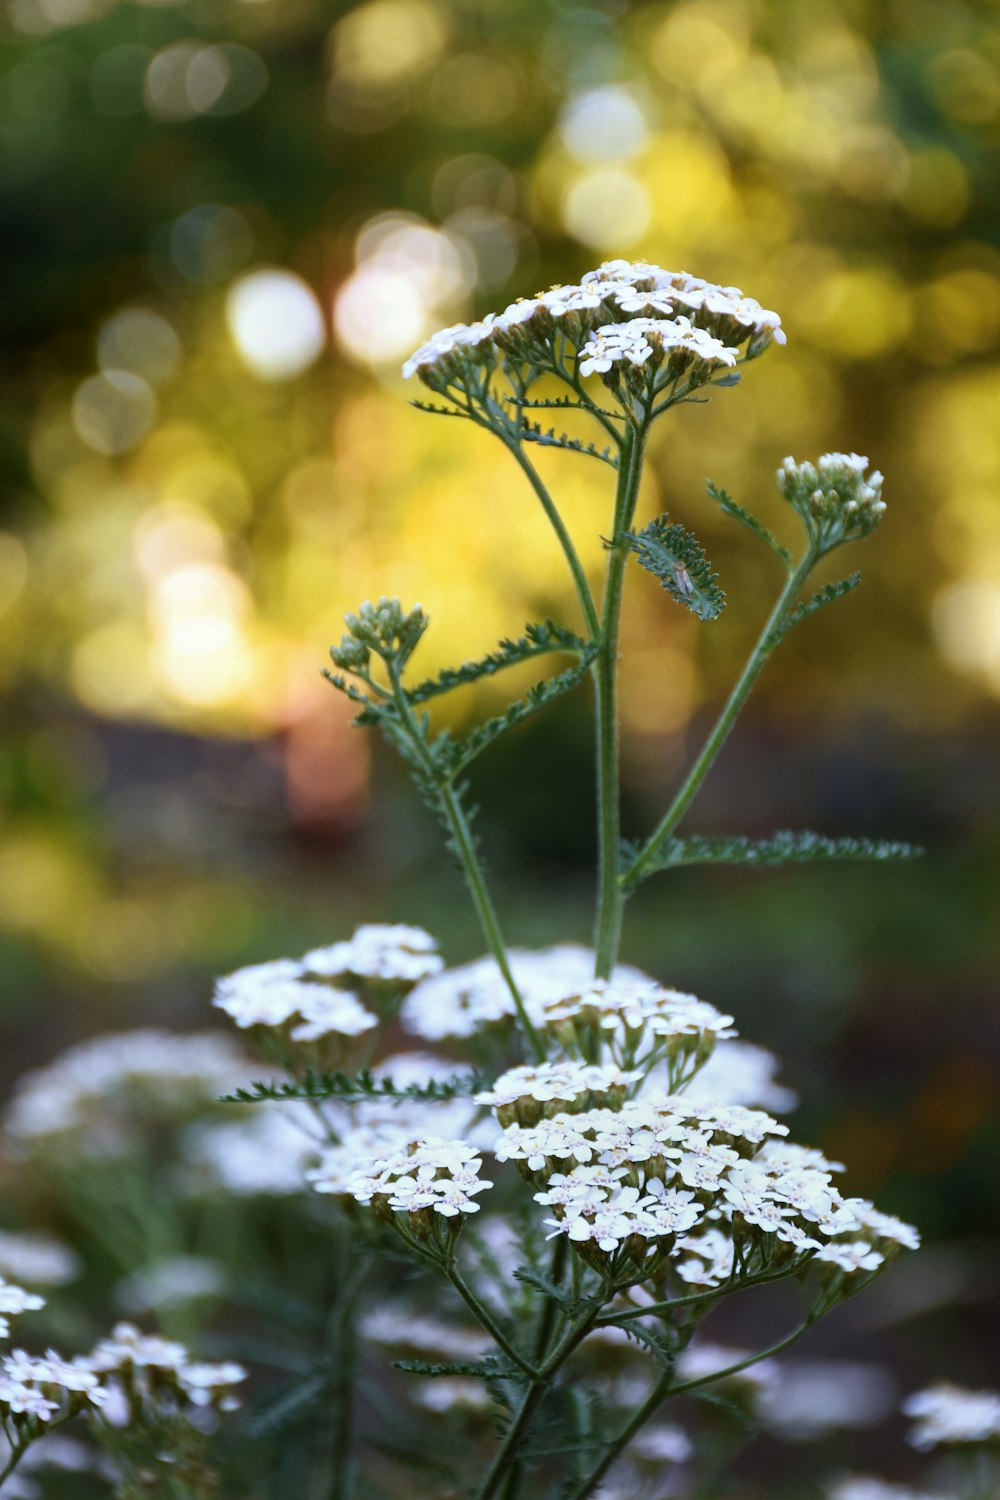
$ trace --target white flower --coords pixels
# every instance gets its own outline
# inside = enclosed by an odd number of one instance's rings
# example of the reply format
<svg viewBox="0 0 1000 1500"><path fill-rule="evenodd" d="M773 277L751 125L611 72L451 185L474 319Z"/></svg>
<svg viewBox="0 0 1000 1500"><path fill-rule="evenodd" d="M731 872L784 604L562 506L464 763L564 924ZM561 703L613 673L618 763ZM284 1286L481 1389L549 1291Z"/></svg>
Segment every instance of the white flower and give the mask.
<svg viewBox="0 0 1000 1500"><path fill-rule="evenodd" d="M908 1437L911 1445L925 1452L941 1444L985 1442L1000 1437L1000 1392L989 1390L973 1391L943 1382L926 1388L907 1397L902 1404L904 1414L917 1420Z"/></svg>
<svg viewBox="0 0 1000 1500"><path fill-rule="evenodd" d="M355 1037L378 1025L378 1018L363 1006L357 996L350 992L303 984L299 989L313 991L301 999L297 1009L303 1020L291 1029L290 1034L293 1041L307 1042L331 1035Z"/></svg>
<svg viewBox="0 0 1000 1500"><path fill-rule="evenodd" d="M473 1147L464 1142L430 1137L408 1143L405 1147L358 1161L347 1178L346 1192L360 1204L383 1202L394 1211L413 1214L428 1208L446 1218L480 1211L473 1197L490 1188L493 1184L478 1177L483 1162ZM332 1191L328 1177L314 1180L319 1191Z"/></svg>
<svg viewBox="0 0 1000 1500"><path fill-rule="evenodd" d="M104 1373L120 1372L129 1369L150 1369L176 1372L188 1359L188 1352L184 1345L155 1335L144 1335L139 1328L129 1322L121 1322L114 1326L111 1336L98 1342L87 1361L88 1367L93 1371Z"/></svg>
<svg viewBox="0 0 1000 1500"><path fill-rule="evenodd" d="M302 966L308 973L328 978L357 978L380 982L412 984L438 973L443 967L443 960L437 952L435 939L422 928L400 924L367 924L359 927L350 940L311 950L303 957Z"/></svg>
<svg viewBox="0 0 1000 1500"><path fill-rule="evenodd" d="M525 1099L545 1104L558 1100L570 1102L581 1097L614 1093L623 1097L626 1090L643 1076L640 1070L624 1071L612 1065L598 1065L569 1060L516 1067L503 1074L490 1090L475 1095L475 1102L498 1109Z"/></svg>
<svg viewBox="0 0 1000 1500"><path fill-rule="evenodd" d="M26 1291L21 1287L0 1277L0 1336L5 1337L9 1334L10 1328L9 1318L30 1311L38 1310L45 1306L45 1299Z"/></svg>
<svg viewBox="0 0 1000 1500"><path fill-rule="evenodd" d="M402 366L403 377L408 378L442 364L457 351L480 349L491 342L493 321L492 316L473 325L457 324L441 330L417 350Z"/></svg>
<svg viewBox="0 0 1000 1500"><path fill-rule="evenodd" d="M673 1267L680 1278L693 1285L708 1288L720 1285L729 1279L732 1271L734 1258L734 1245L732 1239L718 1228L712 1227L696 1235L690 1235L679 1241L676 1248L678 1257Z"/></svg>
<svg viewBox="0 0 1000 1500"><path fill-rule="evenodd" d="M816 1254L816 1260L833 1265L848 1274L876 1271L884 1262L886 1257L866 1242L836 1240L826 1243Z"/></svg>
<svg viewBox="0 0 1000 1500"><path fill-rule="evenodd" d="M868 1232L876 1242L886 1241L890 1244L913 1250L919 1249L921 1238L917 1229L894 1216L879 1212L869 1201L858 1198L852 1198L845 1201L844 1207L857 1227Z"/></svg>
<svg viewBox="0 0 1000 1500"><path fill-rule="evenodd" d="M180 1367L177 1373L179 1386L193 1406L200 1407L215 1406L224 1411L236 1410L240 1403L233 1393L232 1388L246 1379L248 1372L240 1365L231 1361L212 1363L189 1361Z"/></svg>
<svg viewBox="0 0 1000 1500"><path fill-rule="evenodd" d="M306 1165L316 1160L319 1149L292 1113L261 1103L248 1116L198 1125L184 1139L184 1160L188 1167L179 1174L180 1186L193 1193L219 1187L238 1197L283 1196L302 1191Z"/></svg>

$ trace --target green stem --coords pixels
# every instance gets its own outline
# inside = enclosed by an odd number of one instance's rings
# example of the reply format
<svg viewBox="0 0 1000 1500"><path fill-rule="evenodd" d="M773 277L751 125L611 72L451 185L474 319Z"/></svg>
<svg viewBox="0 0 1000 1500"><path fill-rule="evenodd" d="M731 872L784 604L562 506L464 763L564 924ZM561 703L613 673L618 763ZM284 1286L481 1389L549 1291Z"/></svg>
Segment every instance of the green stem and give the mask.
<svg viewBox="0 0 1000 1500"><path fill-rule="evenodd" d="M619 879L620 843L619 738L617 703L618 641L624 577L629 551L622 534L631 526L642 471L645 431L642 427L623 439L612 537L610 543L602 612L599 653L595 665L597 736L597 775L599 860L597 913L595 925L596 977L609 978L617 958L622 923L623 889Z"/></svg>
<svg viewBox="0 0 1000 1500"><path fill-rule="evenodd" d="M663 817L626 870L619 876L622 890L631 890L648 872L648 867L685 814L727 738L762 669L781 638L779 628L802 588L805 580L817 560L815 551L811 547L789 577L725 705L688 774Z"/></svg>
<svg viewBox="0 0 1000 1500"><path fill-rule="evenodd" d="M587 1500L613 1463L625 1449L638 1430L644 1425L666 1399L701 1387L740 1372L752 1365L780 1353L793 1344L807 1332L819 1318L815 1311L810 1313L801 1325L777 1343L730 1366L706 1376L677 1385L672 1384L672 1371L667 1371L654 1387L649 1397L636 1411L606 1451L599 1462L576 1490L572 1491L566 1500Z"/></svg>
<svg viewBox="0 0 1000 1500"><path fill-rule="evenodd" d="M596 1316L595 1309L587 1313L570 1328L547 1361L536 1373L477 1495L476 1500L492 1500L510 1469L517 1464L520 1444L558 1371L590 1330Z"/></svg>
<svg viewBox="0 0 1000 1500"><path fill-rule="evenodd" d="M0 1473L0 1488L6 1480L14 1471L27 1451L30 1444L25 1444L22 1446L13 1448L10 1459Z"/></svg>
<svg viewBox="0 0 1000 1500"><path fill-rule="evenodd" d="M639 1307L601 1315L596 1321L598 1326L615 1325L649 1315L663 1316L683 1307L696 1305L756 1286L774 1283L797 1273L797 1268L757 1276L735 1284L727 1283L720 1287L705 1291Z"/></svg>
<svg viewBox="0 0 1000 1500"><path fill-rule="evenodd" d="M569 533L554 501L533 464L526 456L521 445L514 436L501 433L504 442L530 482L559 541L571 573L583 616L591 639L596 641L600 635L600 622L585 571Z"/></svg>
<svg viewBox="0 0 1000 1500"><path fill-rule="evenodd" d="M438 769L429 755L402 686L398 668L393 662L386 662L396 706L427 779L436 787L442 812L452 835L454 846L487 943L511 995L519 1021L536 1061L545 1061L545 1049L527 1013L508 960L507 947L495 908L486 885L469 824L454 787L441 780Z"/></svg>
<svg viewBox="0 0 1000 1500"><path fill-rule="evenodd" d="M444 1268L452 1284L481 1325L488 1331L498 1346L518 1369L533 1380L537 1378L538 1372L521 1354L497 1322L488 1308L480 1300L466 1282L454 1264L446 1264Z"/></svg>
<svg viewBox="0 0 1000 1500"><path fill-rule="evenodd" d="M336 1373L333 1387L334 1423L329 1500L345 1500L349 1493L349 1470L353 1427L353 1399L355 1380L355 1322L358 1305L358 1296L369 1269L367 1263L354 1266L350 1276L351 1261L350 1244L342 1240L338 1247L337 1286L336 1302L328 1328L328 1341Z"/></svg>

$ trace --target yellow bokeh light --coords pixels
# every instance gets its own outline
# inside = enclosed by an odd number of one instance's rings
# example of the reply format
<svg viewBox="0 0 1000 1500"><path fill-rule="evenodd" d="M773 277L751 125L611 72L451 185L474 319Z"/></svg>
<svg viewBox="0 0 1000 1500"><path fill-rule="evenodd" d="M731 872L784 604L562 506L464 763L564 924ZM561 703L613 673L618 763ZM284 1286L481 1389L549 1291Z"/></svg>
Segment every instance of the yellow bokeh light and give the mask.
<svg viewBox="0 0 1000 1500"><path fill-rule="evenodd" d="M134 621L120 620L98 626L86 633L73 649L70 676L73 689L81 703L95 713L115 718L141 714L152 709L154 697L147 640L141 627Z"/></svg>
<svg viewBox="0 0 1000 1500"><path fill-rule="evenodd" d="M403 83L435 62L444 50L447 34L445 22L441 9L429 0L371 0L368 4L357 7L336 24L331 35L334 69L355 85L385 86Z"/></svg>
<svg viewBox="0 0 1000 1500"><path fill-rule="evenodd" d="M235 696L251 682L254 670L253 651L244 631L251 606L248 589L229 569L215 562L185 563L165 573L151 589L147 608L153 632L152 663L158 682L182 703L209 707Z"/></svg>
<svg viewBox="0 0 1000 1500"><path fill-rule="evenodd" d="M630 249L642 238L650 222L652 207L646 187L633 173L617 169L599 169L582 174L570 182L563 195L562 216L567 230L583 243L602 251Z"/></svg>
<svg viewBox="0 0 1000 1500"><path fill-rule="evenodd" d="M862 359L876 357L898 346L906 336L911 324L911 304L906 287L894 273L880 265L834 272L817 285L813 299L804 310L804 322L814 341L822 347L847 357Z"/></svg>
<svg viewBox="0 0 1000 1500"><path fill-rule="evenodd" d="M319 301L307 283L295 274L284 270L262 269L244 276L231 287L226 300L226 317L229 330L241 359L254 374L267 381L284 381L299 375L318 359L326 340L326 327Z"/></svg>

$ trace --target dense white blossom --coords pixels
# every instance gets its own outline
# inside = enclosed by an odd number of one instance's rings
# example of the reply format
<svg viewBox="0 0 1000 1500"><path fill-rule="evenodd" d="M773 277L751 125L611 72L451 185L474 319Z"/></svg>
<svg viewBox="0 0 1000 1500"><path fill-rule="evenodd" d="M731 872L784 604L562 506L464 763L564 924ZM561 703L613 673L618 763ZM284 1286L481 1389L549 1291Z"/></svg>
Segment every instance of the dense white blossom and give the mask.
<svg viewBox="0 0 1000 1500"><path fill-rule="evenodd" d="M478 1175L483 1163L473 1146L461 1141L430 1137L411 1141L401 1147L378 1152L365 1159L352 1152L353 1165L337 1160L336 1149L326 1154L320 1167L309 1176L317 1191L351 1196L356 1202L396 1213L413 1215L426 1211L448 1218L479 1211L475 1196L493 1186Z"/></svg>
<svg viewBox="0 0 1000 1500"><path fill-rule="evenodd" d="M437 952L435 939L422 928L400 924L366 924L357 928L350 940L311 950L303 957L302 966L308 973L329 978L412 984L439 972L443 967L443 960Z"/></svg>
<svg viewBox="0 0 1000 1500"><path fill-rule="evenodd" d="M44 1356L33 1356L20 1349L14 1349L0 1358L0 1409L14 1417L25 1416L45 1423L68 1409L82 1409L88 1405L100 1406L106 1398L106 1392L89 1360L67 1361L50 1349Z"/></svg>
<svg viewBox="0 0 1000 1500"><path fill-rule="evenodd" d="M406 1030L431 1042L472 1036L482 1028L512 1018L516 1012L511 992L493 956L485 956L419 983L405 999L400 1017ZM508 952L510 968L530 1019L541 1025L546 1001L583 988L593 983L594 951L575 944L564 944L537 951L513 949ZM650 984L654 981L632 966L620 965L615 970L616 980Z"/></svg>
<svg viewBox="0 0 1000 1500"><path fill-rule="evenodd" d="M250 1114L234 1119L196 1125L186 1136L183 1143L184 1164L178 1173L179 1184L187 1191L195 1193L219 1187L238 1197L285 1196L302 1190L306 1167L318 1157L320 1145L303 1129L304 1117L263 1103L255 1106Z"/></svg>
<svg viewBox="0 0 1000 1500"><path fill-rule="evenodd" d="M293 1040L307 1041L331 1034L354 1037L378 1025L377 1017L366 1008L354 993L304 979L304 965L291 959L277 961L245 967L218 981L213 1003L227 1014L240 1029L263 1027L276 1029L287 1027Z"/></svg>
<svg viewBox="0 0 1000 1500"><path fill-rule="evenodd" d="M597 1028L615 1059L629 1066L645 1048L645 1066L657 1055L665 1055L671 1066L670 1084L675 1087L682 1081L683 1071L692 1061L696 1067L707 1059L718 1041L734 1037L733 1018L693 995L645 980L638 982L620 979L592 981L584 988L552 994L543 1003L541 1024L566 1045L585 1039L590 1029Z"/></svg>
<svg viewBox="0 0 1000 1500"><path fill-rule="evenodd" d="M1000 1439L1000 1392L989 1390L972 1391L943 1381L910 1395L902 1403L902 1412L916 1421L907 1439L915 1447L925 1452L941 1444L979 1443Z"/></svg>
<svg viewBox="0 0 1000 1500"><path fill-rule="evenodd" d="M61 1146L89 1156L115 1154L130 1149L137 1101L146 1116L152 1106L178 1116L216 1101L217 1096L248 1080L247 1062L230 1037L215 1033L182 1034L150 1029L103 1035L71 1048L48 1067L27 1074L19 1081L5 1120L5 1132L14 1150L22 1153L42 1147L57 1136Z"/></svg>
<svg viewBox="0 0 1000 1500"><path fill-rule="evenodd" d="M602 1105L608 1102L621 1102L631 1086L642 1078L641 1070L625 1071L613 1065L589 1064L573 1060L518 1066L503 1074L490 1089L475 1095L475 1103L492 1107L503 1124L515 1118L524 1124L577 1102L579 1107Z"/></svg>

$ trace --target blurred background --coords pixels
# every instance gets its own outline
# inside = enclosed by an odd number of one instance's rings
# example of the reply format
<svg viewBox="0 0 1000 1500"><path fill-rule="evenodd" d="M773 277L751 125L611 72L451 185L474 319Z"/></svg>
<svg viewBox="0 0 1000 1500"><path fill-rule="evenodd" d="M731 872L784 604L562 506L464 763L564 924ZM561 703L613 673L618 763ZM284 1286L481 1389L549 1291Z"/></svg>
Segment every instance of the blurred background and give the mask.
<svg viewBox="0 0 1000 1500"><path fill-rule="evenodd" d="M348 935L358 920L416 920L436 932L453 961L482 950L434 828L400 772L350 720L319 672L346 608L387 591L429 609L423 673L480 652L545 613L576 622L560 556L520 472L482 435L411 410L399 362L430 333L624 254L737 285L781 314L789 335L733 389L671 415L653 444L645 513L667 509L703 537L731 603L719 623L701 626L635 573L625 617L624 742L628 831L648 829L765 616L778 581L703 494L709 476L792 540L771 476L783 456L861 451L886 473L887 521L863 552L863 589L795 634L771 665L684 831L762 833L779 826L912 839L928 851L917 864L762 872L676 872L650 881L629 909L626 957L734 1012L742 1033L777 1049L803 1102L797 1134L852 1162L848 1186L921 1223L932 1246L833 1338L905 1365L907 1386L936 1375L988 1382L998 1318L1000 1024L995 999L1000 901L996 783L1000 681L1000 16L977 0L691 0L677 4L373 0L353 6L312 0L7 0L0 49L2 356L0 591L3 1069L7 1081L78 1038L129 1025L205 1026L212 974ZM491 751L478 784L483 839L509 938L526 946L588 936L592 877L590 702L585 688ZM567 454L539 454L589 564L599 568L609 503L606 472ZM455 717L487 711L502 682L454 699Z"/></svg>

